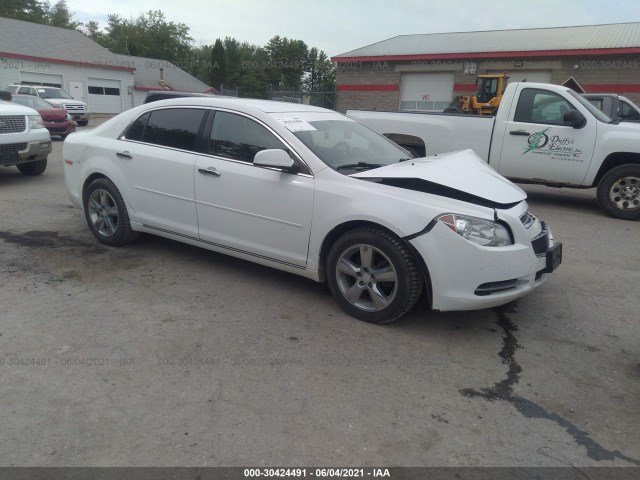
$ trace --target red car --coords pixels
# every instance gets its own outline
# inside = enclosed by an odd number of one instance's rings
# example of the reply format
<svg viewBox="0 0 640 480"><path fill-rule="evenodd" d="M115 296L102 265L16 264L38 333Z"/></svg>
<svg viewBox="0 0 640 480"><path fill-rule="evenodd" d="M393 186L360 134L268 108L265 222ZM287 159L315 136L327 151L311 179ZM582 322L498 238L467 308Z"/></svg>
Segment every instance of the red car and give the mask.
<svg viewBox="0 0 640 480"><path fill-rule="evenodd" d="M41 98L30 95L12 94L12 101L21 105L35 109L39 113L43 120L44 126L49 131L51 136L59 136L64 140L70 133L75 132L75 127L72 119L64 108L58 108L53 106Z"/></svg>

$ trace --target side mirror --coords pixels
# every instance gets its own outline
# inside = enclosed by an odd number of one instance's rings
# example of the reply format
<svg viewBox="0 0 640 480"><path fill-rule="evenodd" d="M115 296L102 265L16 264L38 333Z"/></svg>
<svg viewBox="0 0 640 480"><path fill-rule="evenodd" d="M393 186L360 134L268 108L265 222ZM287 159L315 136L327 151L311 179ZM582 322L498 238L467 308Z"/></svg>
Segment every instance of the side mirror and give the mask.
<svg viewBox="0 0 640 480"><path fill-rule="evenodd" d="M563 122L570 125L575 129L579 129L585 126L587 122L586 117L576 110L569 110L564 114L563 118Z"/></svg>
<svg viewBox="0 0 640 480"><path fill-rule="evenodd" d="M12 93L9 91L0 91L0 99L4 101L12 101Z"/></svg>
<svg viewBox="0 0 640 480"><path fill-rule="evenodd" d="M293 160L285 150L279 149L267 149L258 152L254 158L253 165L278 168L286 169L291 168L294 164Z"/></svg>

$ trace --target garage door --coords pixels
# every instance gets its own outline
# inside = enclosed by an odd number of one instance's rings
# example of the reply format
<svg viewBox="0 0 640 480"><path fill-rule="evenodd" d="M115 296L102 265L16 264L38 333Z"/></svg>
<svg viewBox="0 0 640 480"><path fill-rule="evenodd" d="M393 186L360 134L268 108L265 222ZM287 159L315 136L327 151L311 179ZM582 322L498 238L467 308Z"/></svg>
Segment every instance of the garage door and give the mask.
<svg viewBox="0 0 640 480"><path fill-rule="evenodd" d="M551 70L517 70L519 71L506 72L509 77L508 83L515 82L520 82L526 80L527 82L544 83L551 83ZM493 74L501 74L505 71L495 71L493 72L487 72Z"/></svg>
<svg viewBox="0 0 640 480"><path fill-rule="evenodd" d="M55 87L62 88L62 75L47 74L32 72L20 71L20 81L22 84L33 85L38 85Z"/></svg>
<svg viewBox="0 0 640 480"><path fill-rule="evenodd" d="M452 100L453 87L454 83L454 72L445 72L443 73L404 73L401 78L400 97L400 110L408 110L441 111L448 107Z"/></svg>
<svg viewBox="0 0 640 480"><path fill-rule="evenodd" d="M88 78L88 99L90 112L97 113L118 113L122 112L122 93L121 82L118 80L106 79Z"/></svg>

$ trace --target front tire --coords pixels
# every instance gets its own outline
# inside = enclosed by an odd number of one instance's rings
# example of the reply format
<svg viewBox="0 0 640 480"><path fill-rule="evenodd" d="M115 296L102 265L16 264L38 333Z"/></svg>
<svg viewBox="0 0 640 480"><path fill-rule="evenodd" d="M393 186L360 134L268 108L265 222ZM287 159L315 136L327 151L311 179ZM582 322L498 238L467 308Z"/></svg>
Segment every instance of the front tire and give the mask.
<svg viewBox="0 0 640 480"><path fill-rule="evenodd" d="M47 158L42 160L33 161L16 165L18 169L23 175L30 176L34 176L42 174L46 170L47 164Z"/></svg>
<svg viewBox="0 0 640 480"><path fill-rule="evenodd" d="M640 218L640 165L631 164L617 167L608 172L601 180L598 185L597 192L598 201L601 207L608 215L618 219L631 220L636 220Z"/></svg>
<svg viewBox="0 0 640 480"><path fill-rule="evenodd" d="M333 295L342 308L351 315L363 321L379 324L389 323L399 318L412 308L422 293L423 283L417 262L409 248L397 237L388 232L372 227L364 227L347 232L334 243L327 258L327 273L328 283Z"/></svg>
<svg viewBox="0 0 640 480"><path fill-rule="evenodd" d="M78 126L87 126L89 122L89 120L78 120L77 122Z"/></svg>
<svg viewBox="0 0 640 480"><path fill-rule="evenodd" d="M85 217L92 232L99 241L109 246L121 246L135 241L140 234L132 230L127 210L123 198L116 186L108 178L100 178L93 181L88 187L84 196L84 205Z"/></svg>

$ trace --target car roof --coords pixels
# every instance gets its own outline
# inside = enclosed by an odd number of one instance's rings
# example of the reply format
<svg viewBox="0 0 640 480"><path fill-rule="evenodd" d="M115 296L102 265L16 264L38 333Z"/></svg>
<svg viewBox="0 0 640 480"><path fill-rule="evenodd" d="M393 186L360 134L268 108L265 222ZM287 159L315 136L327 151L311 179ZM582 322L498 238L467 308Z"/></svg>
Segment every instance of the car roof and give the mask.
<svg viewBox="0 0 640 480"><path fill-rule="evenodd" d="M224 108L251 108L259 110L265 113L306 112L328 112L329 110L323 108L297 103L283 102L266 100L230 97L211 96L207 98L203 97L185 97L173 99L162 100L147 104L148 105L159 106L163 105L170 106L204 106Z"/></svg>

